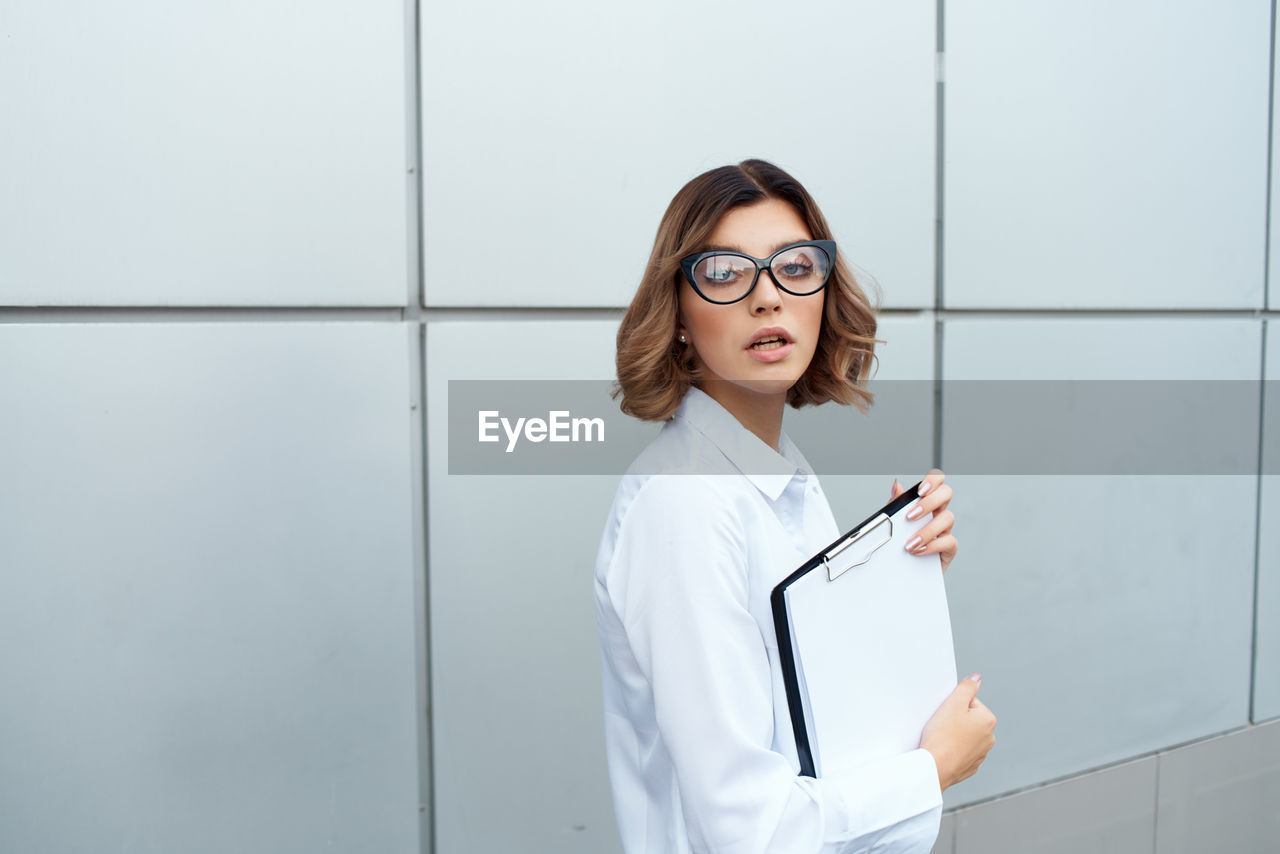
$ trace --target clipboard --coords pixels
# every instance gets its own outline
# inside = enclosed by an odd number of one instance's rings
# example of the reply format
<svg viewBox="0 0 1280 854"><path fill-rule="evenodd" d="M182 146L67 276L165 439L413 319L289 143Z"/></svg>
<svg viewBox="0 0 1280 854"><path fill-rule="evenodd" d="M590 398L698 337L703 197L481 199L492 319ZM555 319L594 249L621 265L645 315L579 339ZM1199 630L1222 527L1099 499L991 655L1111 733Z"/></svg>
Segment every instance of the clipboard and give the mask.
<svg viewBox="0 0 1280 854"><path fill-rule="evenodd" d="M911 555L903 546L932 516L907 521L908 506L918 497L919 482L804 563L774 588L770 599L801 776L835 776L858 765L917 749L923 726L957 684L951 627L939 557Z"/></svg>

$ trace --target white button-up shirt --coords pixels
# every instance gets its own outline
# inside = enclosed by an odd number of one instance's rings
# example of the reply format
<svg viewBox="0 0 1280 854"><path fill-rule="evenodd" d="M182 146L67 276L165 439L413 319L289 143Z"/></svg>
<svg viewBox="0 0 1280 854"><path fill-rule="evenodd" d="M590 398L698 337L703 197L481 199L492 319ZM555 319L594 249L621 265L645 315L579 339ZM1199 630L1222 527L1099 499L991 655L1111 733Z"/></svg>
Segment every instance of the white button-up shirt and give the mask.
<svg viewBox="0 0 1280 854"><path fill-rule="evenodd" d="M606 745L617 820L626 854L686 853L929 852L938 832L942 803L935 761L923 748L868 765L847 776L816 779L800 776L769 600L773 586L840 534L815 474L784 432L776 453L708 395L693 387L658 436L622 477L602 538L595 571L595 607L602 650Z"/></svg>

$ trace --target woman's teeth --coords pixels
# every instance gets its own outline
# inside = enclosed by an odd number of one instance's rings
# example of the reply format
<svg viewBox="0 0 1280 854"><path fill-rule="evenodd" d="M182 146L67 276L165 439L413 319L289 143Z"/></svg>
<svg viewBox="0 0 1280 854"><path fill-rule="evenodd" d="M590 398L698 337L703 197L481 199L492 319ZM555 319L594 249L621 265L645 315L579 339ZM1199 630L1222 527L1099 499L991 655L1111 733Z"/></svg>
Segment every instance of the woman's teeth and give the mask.
<svg viewBox="0 0 1280 854"><path fill-rule="evenodd" d="M779 337L773 337L771 338L763 339L751 345L751 349L764 350L775 349L783 345L787 342Z"/></svg>

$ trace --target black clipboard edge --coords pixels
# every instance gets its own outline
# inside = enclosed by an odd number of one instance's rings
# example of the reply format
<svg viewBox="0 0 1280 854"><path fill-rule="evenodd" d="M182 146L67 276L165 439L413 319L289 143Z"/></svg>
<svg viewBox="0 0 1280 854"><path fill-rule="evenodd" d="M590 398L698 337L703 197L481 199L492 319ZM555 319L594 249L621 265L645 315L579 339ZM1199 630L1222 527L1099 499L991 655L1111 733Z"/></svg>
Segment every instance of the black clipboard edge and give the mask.
<svg viewBox="0 0 1280 854"><path fill-rule="evenodd" d="M770 600L788 707L795 739L801 776L816 778L816 774L800 694L798 677L784 597L786 588L814 569L822 566L825 554L859 531L882 514L891 517L917 498L920 481L852 528L816 554L773 588Z"/></svg>

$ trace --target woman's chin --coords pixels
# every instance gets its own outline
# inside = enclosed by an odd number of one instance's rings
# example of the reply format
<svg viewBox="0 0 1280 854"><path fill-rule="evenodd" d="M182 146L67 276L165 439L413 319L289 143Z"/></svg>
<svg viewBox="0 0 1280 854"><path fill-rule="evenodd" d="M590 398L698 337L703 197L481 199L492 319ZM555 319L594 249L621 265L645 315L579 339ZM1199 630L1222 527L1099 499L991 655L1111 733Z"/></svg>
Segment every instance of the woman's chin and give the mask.
<svg viewBox="0 0 1280 854"><path fill-rule="evenodd" d="M787 376L774 378L746 378L736 381L735 384L761 395L773 396L787 393L799 379Z"/></svg>

